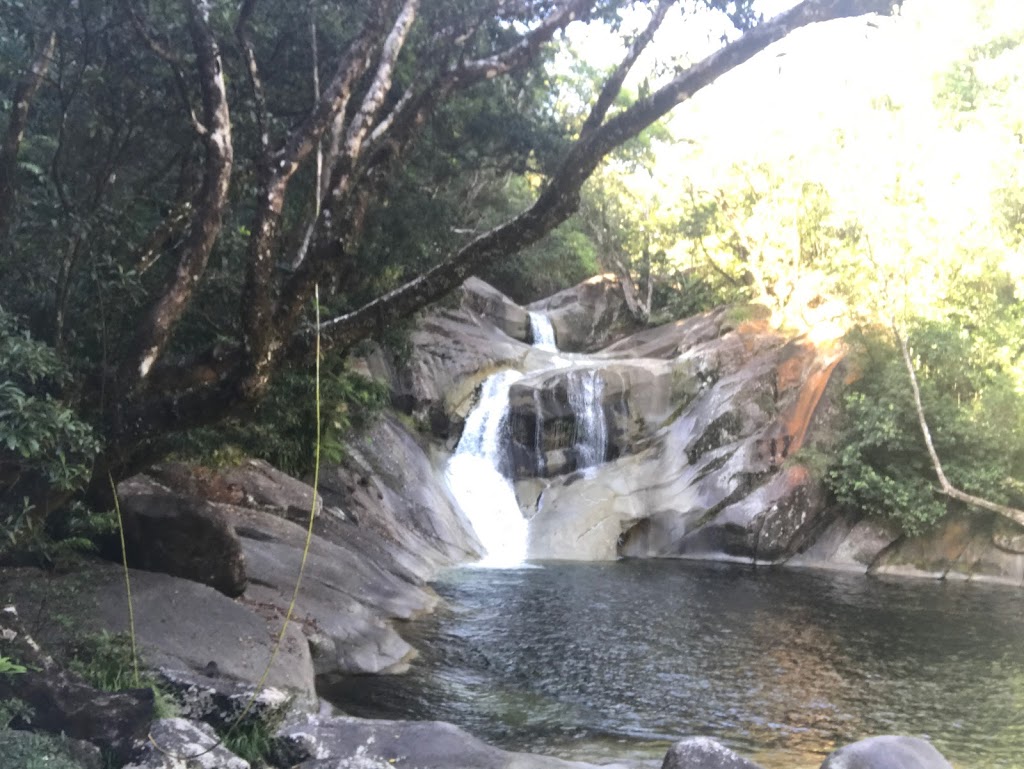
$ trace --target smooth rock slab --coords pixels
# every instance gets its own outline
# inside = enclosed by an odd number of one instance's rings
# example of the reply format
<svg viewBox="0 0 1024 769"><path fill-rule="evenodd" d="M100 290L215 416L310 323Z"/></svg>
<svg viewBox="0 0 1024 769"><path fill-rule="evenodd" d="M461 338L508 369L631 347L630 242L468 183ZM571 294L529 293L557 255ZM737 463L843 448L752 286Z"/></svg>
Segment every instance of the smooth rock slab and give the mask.
<svg viewBox="0 0 1024 769"><path fill-rule="evenodd" d="M209 725L180 718L155 720L150 729L149 739L140 745L135 760L122 769L250 769L250 764L218 744L218 737Z"/></svg>
<svg viewBox="0 0 1024 769"><path fill-rule="evenodd" d="M451 724L433 721L394 721L308 715L303 719L287 725L279 732L279 752L275 757L278 763L308 769L496 769L596 769L590 765L543 756L509 752L489 745ZM624 769L621 764L601 769Z"/></svg>
<svg viewBox="0 0 1024 769"><path fill-rule="evenodd" d="M705 737L696 737L683 740L674 744L667 754L662 764L662 769L761 769L758 765L745 759L715 740Z"/></svg>
<svg viewBox="0 0 1024 769"><path fill-rule="evenodd" d="M951 764L926 740L913 737L887 735L868 738L843 747L829 755L819 769L952 769Z"/></svg>

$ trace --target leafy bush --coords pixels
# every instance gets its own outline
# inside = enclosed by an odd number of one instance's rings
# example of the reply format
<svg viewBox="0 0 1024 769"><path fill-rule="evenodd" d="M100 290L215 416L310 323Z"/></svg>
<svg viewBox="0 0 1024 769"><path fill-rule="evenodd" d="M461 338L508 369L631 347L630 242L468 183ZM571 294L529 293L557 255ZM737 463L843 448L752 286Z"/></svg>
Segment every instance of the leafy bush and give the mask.
<svg viewBox="0 0 1024 769"><path fill-rule="evenodd" d="M14 317L0 308L0 522L6 541L0 541L0 553L45 541L49 501L44 493L70 494L83 486L89 477L92 461L99 450L99 443L93 431L59 398L71 375L62 365L55 351L20 329Z"/></svg>
<svg viewBox="0 0 1024 769"><path fill-rule="evenodd" d="M1024 448L1017 437L1024 426L1024 396L1019 392L1013 369L989 356L985 338L968 333L955 321L918 322L909 332L925 412L936 448L951 484L966 491L1002 504L1018 503L1024 468ZM860 330L849 338L863 373L844 398L844 429L840 437L838 456L825 477L840 504L891 519L909 534L922 532L943 516L950 503L938 493L935 473L925 449L904 364L889 335L879 330Z"/></svg>
<svg viewBox="0 0 1024 769"><path fill-rule="evenodd" d="M251 417L230 420L215 427L195 430L177 438L176 453L180 457L228 465L246 455L261 458L287 473L300 477L313 469L316 433L315 412L316 403L315 378L311 370L283 370L274 380L266 396ZM327 358L321 364L321 414L322 418L321 459L330 462L340 461L344 453L344 438L349 431L363 426L388 403L388 389L384 386L346 369L339 358Z"/></svg>

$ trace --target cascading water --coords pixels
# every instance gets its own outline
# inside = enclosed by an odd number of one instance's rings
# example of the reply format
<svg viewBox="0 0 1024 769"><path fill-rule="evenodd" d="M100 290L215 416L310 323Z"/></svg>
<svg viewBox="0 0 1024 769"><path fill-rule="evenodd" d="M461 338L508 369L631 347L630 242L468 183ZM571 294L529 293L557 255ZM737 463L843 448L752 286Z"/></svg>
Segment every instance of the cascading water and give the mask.
<svg viewBox="0 0 1024 769"><path fill-rule="evenodd" d="M529 314L531 330L533 338L533 346L540 350L551 352L558 352L553 326L549 318L545 315L531 311Z"/></svg>
<svg viewBox="0 0 1024 769"><path fill-rule="evenodd" d="M574 448L577 458L577 469L584 469L604 462L607 452L608 435L607 426L601 403L603 381L599 371L592 369L579 369L567 373L567 397L575 415L576 435Z"/></svg>
<svg viewBox="0 0 1024 769"><path fill-rule="evenodd" d="M479 403L468 416L462 436L446 469L446 480L455 500L467 516L486 551L485 557L476 565L491 567L511 567L520 565L525 558L527 539L527 521L523 518L511 483L501 472L504 433L507 422L510 387L523 375L514 370L505 370L492 375L482 385Z"/></svg>

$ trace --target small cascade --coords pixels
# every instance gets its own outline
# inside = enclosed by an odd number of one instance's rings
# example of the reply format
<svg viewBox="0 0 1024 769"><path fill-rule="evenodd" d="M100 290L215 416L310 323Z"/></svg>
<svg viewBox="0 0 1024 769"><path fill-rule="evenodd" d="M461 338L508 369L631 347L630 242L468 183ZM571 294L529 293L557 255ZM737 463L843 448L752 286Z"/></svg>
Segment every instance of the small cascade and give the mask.
<svg viewBox="0 0 1024 769"><path fill-rule="evenodd" d="M605 417L601 404L603 381L599 371L592 369L579 369L568 372L567 380L567 396L574 413L576 428L575 450L577 458L577 470L601 464L607 455L608 431Z"/></svg>
<svg viewBox="0 0 1024 769"><path fill-rule="evenodd" d="M510 387L523 376L515 370L505 370L490 376L482 385L479 403L468 416L461 439L446 469L446 480L455 500L468 518L487 553L477 565L496 568L520 566L525 557L527 541L527 521L523 518L511 482L501 474Z"/></svg>
<svg viewBox="0 0 1024 769"><path fill-rule="evenodd" d="M550 320L545 314L530 311L529 315L534 347L540 350L552 352L558 352L553 326Z"/></svg>

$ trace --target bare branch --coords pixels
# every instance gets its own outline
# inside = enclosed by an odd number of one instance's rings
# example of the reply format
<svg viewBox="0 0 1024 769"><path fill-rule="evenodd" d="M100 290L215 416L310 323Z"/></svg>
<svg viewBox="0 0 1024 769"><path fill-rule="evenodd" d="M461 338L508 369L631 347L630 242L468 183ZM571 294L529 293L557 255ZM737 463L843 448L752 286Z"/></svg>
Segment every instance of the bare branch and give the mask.
<svg viewBox="0 0 1024 769"><path fill-rule="evenodd" d="M922 403L919 385L910 353L906 341L894 321L891 328L900 350L910 380L918 423L934 470L938 480L941 492L946 496L972 506L994 512L1024 526L1024 510L997 504L983 498L968 494L958 489L951 484L945 474L931 435Z"/></svg>
<svg viewBox="0 0 1024 769"><path fill-rule="evenodd" d="M256 0L243 0L235 28L235 34L243 53L250 87L252 94L254 111L260 144L264 158L269 154L269 140L266 99L253 46L249 33L249 24L256 5Z"/></svg>
<svg viewBox="0 0 1024 769"><path fill-rule="evenodd" d="M588 134L602 123L619 92L626 77L643 51L648 46L670 10L677 0L661 0L655 9L647 26L632 42L623 58L605 82L600 93L580 131L581 136Z"/></svg>

